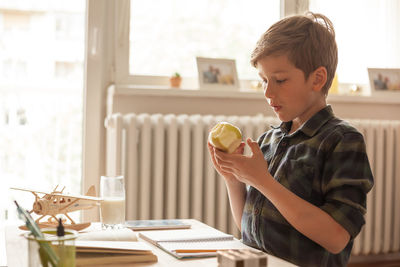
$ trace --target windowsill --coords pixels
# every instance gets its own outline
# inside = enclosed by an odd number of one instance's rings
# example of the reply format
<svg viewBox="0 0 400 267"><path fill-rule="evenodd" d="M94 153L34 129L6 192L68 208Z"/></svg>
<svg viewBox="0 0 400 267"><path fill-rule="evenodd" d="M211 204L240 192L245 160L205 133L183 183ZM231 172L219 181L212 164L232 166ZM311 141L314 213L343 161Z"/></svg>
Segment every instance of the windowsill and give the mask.
<svg viewBox="0 0 400 267"><path fill-rule="evenodd" d="M219 91L205 90L180 88L171 88L167 86L127 85L121 85L117 86L111 86L109 93L115 95L146 96L181 97L217 98L235 98L258 99L264 99L263 93L264 92L250 89L242 89L238 91ZM386 92L388 93L383 93L371 95L341 94L336 94L328 95L327 101L331 103L337 102L348 103L364 103L387 104L400 104L400 93L394 92Z"/></svg>
<svg viewBox="0 0 400 267"><path fill-rule="evenodd" d="M217 91L207 90L200 90L196 88L173 88L166 86L158 86L136 85L128 85L126 86L116 86L114 90L114 94L121 95L163 96L194 97L200 97L223 98L255 98L253 99L263 98L263 94L262 91L251 90L251 89L236 91L225 91L221 90Z"/></svg>

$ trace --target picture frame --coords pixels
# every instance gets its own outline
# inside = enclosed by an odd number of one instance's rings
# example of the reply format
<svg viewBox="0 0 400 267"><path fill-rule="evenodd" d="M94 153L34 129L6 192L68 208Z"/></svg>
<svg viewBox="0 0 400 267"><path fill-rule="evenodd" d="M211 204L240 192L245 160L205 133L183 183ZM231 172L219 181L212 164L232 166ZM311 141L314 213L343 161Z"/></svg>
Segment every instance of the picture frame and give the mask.
<svg viewBox="0 0 400 267"><path fill-rule="evenodd" d="M214 58L196 57L196 60L199 78L199 89L204 90L236 91L238 91L240 87L236 67L236 63L234 59Z"/></svg>
<svg viewBox="0 0 400 267"><path fill-rule="evenodd" d="M368 73L371 90L371 93L395 92L400 93L400 69L394 68L368 68Z"/></svg>

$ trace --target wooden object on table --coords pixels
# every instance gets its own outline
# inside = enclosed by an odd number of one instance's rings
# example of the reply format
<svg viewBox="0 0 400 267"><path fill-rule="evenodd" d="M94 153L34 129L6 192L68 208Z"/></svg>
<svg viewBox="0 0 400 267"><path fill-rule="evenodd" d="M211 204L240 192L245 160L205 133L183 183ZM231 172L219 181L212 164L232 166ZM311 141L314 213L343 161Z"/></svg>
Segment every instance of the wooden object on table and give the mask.
<svg viewBox="0 0 400 267"><path fill-rule="evenodd" d="M242 266L263 267L267 267L268 263L268 259L267 254L260 251L250 250L245 249L243 250L234 250L218 251L217 257L218 261L219 267L233 267Z"/></svg>
<svg viewBox="0 0 400 267"><path fill-rule="evenodd" d="M52 192L46 192L23 188L17 188L13 187L9 189L31 192L35 197L32 210L28 213L34 213L41 216L34 221L39 225L40 228L55 227L59 224L56 215L62 214L69 219L69 223L63 218L63 222L65 229L81 230L87 228L91 224L90 222L82 223L75 223L73 219L67 214L74 211L90 209L99 205L101 198L95 197L96 194L94 185L92 185L84 196L80 195L65 194L63 193L65 186L61 191L57 191L58 185L57 185ZM23 230L27 230L26 226L24 225L19 227ZM47 215L48 217L47 221L40 221L46 217ZM38 195L42 193L42 197Z"/></svg>

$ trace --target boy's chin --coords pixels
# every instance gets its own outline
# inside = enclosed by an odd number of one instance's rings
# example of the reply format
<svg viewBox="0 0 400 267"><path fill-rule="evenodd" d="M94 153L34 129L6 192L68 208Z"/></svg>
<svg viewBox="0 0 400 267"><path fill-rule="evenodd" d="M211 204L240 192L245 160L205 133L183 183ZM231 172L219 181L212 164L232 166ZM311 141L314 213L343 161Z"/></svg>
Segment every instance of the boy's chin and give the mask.
<svg viewBox="0 0 400 267"><path fill-rule="evenodd" d="M288 122L293 120L293 118L286 116L283 114L279 113L275 113L278 118L281 122Z"/></svg>

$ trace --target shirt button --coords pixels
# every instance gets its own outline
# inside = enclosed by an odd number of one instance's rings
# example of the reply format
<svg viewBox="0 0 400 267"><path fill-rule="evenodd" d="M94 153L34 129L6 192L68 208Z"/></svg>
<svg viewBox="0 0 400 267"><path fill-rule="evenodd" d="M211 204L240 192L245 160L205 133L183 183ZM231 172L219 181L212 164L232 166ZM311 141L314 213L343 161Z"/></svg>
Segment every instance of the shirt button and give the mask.
<svg viewBox="0 0 400 267"><path fill-rule="evenodd" d="M285 147L287 144L286 140L285 142L284 140L282 143L281 141L281 146Z"/></svg>
<svg viewBox="0 0 400 267"><path fill-rule="evenodd" d="M257 208L254 209L254 214L257 215L259 214L260 210Z"/></svg>

